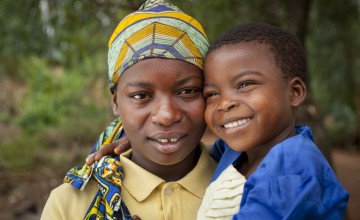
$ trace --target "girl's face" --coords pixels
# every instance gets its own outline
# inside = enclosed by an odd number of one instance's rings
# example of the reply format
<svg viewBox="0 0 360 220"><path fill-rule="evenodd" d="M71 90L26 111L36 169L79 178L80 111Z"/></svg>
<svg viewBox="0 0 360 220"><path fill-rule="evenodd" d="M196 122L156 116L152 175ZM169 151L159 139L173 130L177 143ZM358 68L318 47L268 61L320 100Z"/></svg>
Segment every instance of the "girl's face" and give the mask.
<svg viewBox="0 0 360 220"><path fill-rule="evenodd" d="M203 75L201 70L197 67L184 61L171 59L151 58L140 62L130 67L122 74L112 98L115 109L114 114L121 116L125 132L132 145L132 160L136 160L136 163L143 167L151 166L155 164L166 165L176 164L184 160L196 147L199 143L205 128L205 122L203 117L205 104L202 93L203 83Z"/></svg>
<svg viewBox="0 0 360 220"><path fill-rule="evenodd" d="M293 108L300 104L298 97L299 84L303 85L301 80L296 77L289 80L284 79L281 70L276 64L275 59L268 45L255 42L249 42L224 46L211 52L206 59L204 73L205 80L203 93L206 100L205 120L210 129L219 137L225 141L233 149L237 151L249 151L261 146L265 146L270 147L286 138L290 131L294 129Z"/></svg>

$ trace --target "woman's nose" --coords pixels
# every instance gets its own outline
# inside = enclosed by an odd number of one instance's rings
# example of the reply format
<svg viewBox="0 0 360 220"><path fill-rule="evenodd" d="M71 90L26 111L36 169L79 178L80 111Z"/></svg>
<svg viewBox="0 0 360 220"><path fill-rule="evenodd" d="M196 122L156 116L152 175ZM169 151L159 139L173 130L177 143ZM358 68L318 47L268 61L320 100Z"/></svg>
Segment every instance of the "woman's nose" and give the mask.
<svg viewBox="0 0 360 220"><path fill-rule="evenodd" d="M151 117L151 119L153 123L165 126L169 126L180 121L182 116L181 111L178 104L174 100L168 99L164 100L162 100L157 103L157 107L155 108L154 109L153 114Z"/></svg>

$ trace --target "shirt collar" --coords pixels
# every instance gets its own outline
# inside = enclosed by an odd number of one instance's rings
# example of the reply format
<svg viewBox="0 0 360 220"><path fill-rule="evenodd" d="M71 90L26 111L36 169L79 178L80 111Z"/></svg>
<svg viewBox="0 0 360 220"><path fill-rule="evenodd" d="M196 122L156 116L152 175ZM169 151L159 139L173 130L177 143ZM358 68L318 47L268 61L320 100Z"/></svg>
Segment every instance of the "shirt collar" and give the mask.
<svg viewBox="0 0 360 220"><path fill-rule="evenodd" d="M216 163L209 155L209 152L204 144L200 143L200 147L202 152L199 159L198 163L190 173L178 181L177 182L189 191L198 197L202 199L205 193L206 188L210 183L210 181L212 177L217 164Z"/></svg>
<svg viewBox="0 0 360 220"><path fill-rule="evenodd" d="M131 154L131 149L121 155L120 158L124 171L123 185L134 198L140 202L144 200L154 191L156 187L165 182L164 180L149 172L134 163L129 159ZM190 192L199 198L203 198L206 188L209 184L214 171L216 166L216 162L209 156L209 152L203 144L200 144L201 154L198 162L194 169L184 177L177 182Z"/></svg>

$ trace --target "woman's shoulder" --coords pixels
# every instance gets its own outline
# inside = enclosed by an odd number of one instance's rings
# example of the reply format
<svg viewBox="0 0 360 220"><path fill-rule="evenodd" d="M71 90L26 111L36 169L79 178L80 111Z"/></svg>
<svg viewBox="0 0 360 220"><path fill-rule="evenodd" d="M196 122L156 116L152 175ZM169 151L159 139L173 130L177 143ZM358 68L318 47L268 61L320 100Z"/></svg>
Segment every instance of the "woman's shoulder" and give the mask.
<svg viewBox="0 0 360 220"><path fill-rule="evenodd" d="M42 215L42 219L59 219L61 215L62 217L67 216L71 219L75 216L78 216L79 218L83 218L95 196L98 191L98 187L95 180L90 180L84 190L80 190L74 187L67 183L63 183L51 191L50 195L45 205Z"/></svg>

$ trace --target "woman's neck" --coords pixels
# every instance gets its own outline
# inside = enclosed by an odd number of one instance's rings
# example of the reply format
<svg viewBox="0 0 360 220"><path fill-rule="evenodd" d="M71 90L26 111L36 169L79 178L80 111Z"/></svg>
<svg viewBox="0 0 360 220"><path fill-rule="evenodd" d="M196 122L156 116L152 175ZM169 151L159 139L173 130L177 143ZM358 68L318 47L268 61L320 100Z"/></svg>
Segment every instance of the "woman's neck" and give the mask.
<svg viewBox="0 0 360 220"><path fill-rule="evenodd" d="M144 169L153 174L161 178L167 182L176 181L177 181L181 179L189 173L196 165L200 157L201 153L200 147L196 147L184 160L176 164L168 165L162 165L148 160L140 154L134 154L133 152L130 158L133 162L140 166Z"/></svg>

